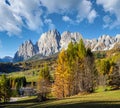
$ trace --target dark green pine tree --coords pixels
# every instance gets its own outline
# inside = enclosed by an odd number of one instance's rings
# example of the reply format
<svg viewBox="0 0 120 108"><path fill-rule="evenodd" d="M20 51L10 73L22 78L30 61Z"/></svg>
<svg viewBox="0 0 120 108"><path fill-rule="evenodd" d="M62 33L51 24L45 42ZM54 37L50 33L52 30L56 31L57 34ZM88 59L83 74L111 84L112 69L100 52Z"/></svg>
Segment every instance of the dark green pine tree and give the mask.
<svg viewBox="0 0 120 108"><path fill-rule="evenodd" d="M80 59L83 59L86 55L86 49L83 41L82 38L78 44L78 55Z"/></svg>
<svg viewBox="0 0 120 108"><path fill-rule="evenodd" d="M1 76L0 85L0 99L4 101L5 102L9 101L9 100L11 96L11 91L10 84L10 80L5 76L7 75L3 75Z"/></svg>

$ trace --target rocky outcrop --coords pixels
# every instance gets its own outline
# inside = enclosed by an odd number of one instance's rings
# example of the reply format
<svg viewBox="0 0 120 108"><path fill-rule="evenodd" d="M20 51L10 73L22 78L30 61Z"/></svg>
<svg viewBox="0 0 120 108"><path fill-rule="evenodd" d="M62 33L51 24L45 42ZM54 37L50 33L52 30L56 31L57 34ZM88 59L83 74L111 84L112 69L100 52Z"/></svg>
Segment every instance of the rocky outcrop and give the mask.
<svg viewBox="0 0 120 108"><path fill-rule="evenodd" d="M81 39L85 40L84 41L86 47L89 48L87 47L91 48L92 51L98 51L109 50L113 48L115 44L120 42L120 34L119 34L114 37L107 35L100 36L98 39L93 39L91 40L87 39L83 39L80 33L76 32L72 33L68 31L63 32L60 36L60 33L56 30L50 30L50 31L43 33L40 37L37 43L34 46L33 44L30 40L28 41L27 41L21 45L15 55L13 60L14 62L26 60L35 55L36 55L36 54L41 56L41 58L54 54L58 52L62 49L66 49L69 43L72 42L77 42Z"/></svg>
<svg viewBox="0 0 120 108"><path fill-rule="evenodd" d="M14 61L16 62L19 61L26 60L35 55L38 54L44 57L47 56L54 54L58 52L62 49L64 49L62 48L66 49L69 43L69 42L73 41L71 42L78 42L82 37L82 35L80 33L76 32L72 33L68 31L63 32L61 36L60 33L56 30L50 30L50 31L43 33L40 37L40 38L36 44L37 45L33 45L33 44L30 40L25 42L25 43L20 46L14 57Z"/></svg>
<svg viewBox="0 0 120 108"><path fill-rule="evenodd" d="M78 42L82 37L82 35L80 33L76 32L72 33L68 31L66 31L62 33L60 43L61 49L66 49L69 43L71 42L75 43L73 42Z"/></svg>
<svg viewBox="0 0 120 108"><path fill-rule="evenodd" d="M39 40L38 41L38 53L43 55L44 56L48 56L56 53L59 52L60 46L59 42L60 42L61 37L59 32L56 30L51 30L47 32L42 34Z"/></svg>
<svg viewBox="0 0 120 108"><path fill-rule="evenodd" d="M113 48L115 44L118 44L116 43L120 42L120 35L116 35L116 37L108 36L110 35L104 35L102 36L101 36L97 39L89 40L85 40L85 43L86 47L90 47L92 51L98 51L109 50Z"/></svg>
<svg viewBox="0 0 120 108"><path fill-rule="evenodd" d="M36 48L31 41L32 40L27 40L29 41L25 41L25 43L24 43L20 46L18 50L15 54L13 61L16 62L26 60L31 57L35 55L36 53Z"/></svg>

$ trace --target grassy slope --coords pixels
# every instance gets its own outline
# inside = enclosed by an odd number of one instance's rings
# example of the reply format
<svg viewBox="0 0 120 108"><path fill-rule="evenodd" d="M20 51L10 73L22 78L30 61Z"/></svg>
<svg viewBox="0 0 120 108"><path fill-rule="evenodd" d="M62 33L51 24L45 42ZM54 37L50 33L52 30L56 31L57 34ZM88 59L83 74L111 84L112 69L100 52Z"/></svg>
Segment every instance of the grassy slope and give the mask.
<svg viewBox="0 0 120 108"><path fill-rule="evenodd" d="M12 72L8 74L10 77L20 77L25 76L27 80L27 82L34 82L32 81L36 82L38 79L40 73L40 69L43 68L45 63L47 63L49 67L49 69L52 75L53 71L54 73L56 63L57 55L58 54L55 54L49 57L44 58L46 59L36 60L31 60L19 63L16 63L16 65L20 65L18 66L22 68L20 71L16 72ZM29 70L26 70L27 69Z"/></svg>
<svg viewBox="0 0 120 108"><path fill-rule="evenodd" d="M44 102L36 102L33 100L29 100L21 102L14 103L2 105L0 107L13 108L17 107L18 108L22 107L23 108L25 107L30 108L39 108L43 107L48 108L57 108L55 107L60 108L89 108L87 107L92 108L120 108L120 90L116 90L118 91L111 91L96 93L85 95L79 95L68 98L67 98L60 100L51 100Z"/></svg>
<svg viewBox="0 0 120 108"><path fill-rule="evenodd" d="M25 76L27 80L27 82L36 81L38 80L39 74L39 70L35 69L30 69L32 70L29 70L18 72L9 73L9 76L14 77L20 77ZM34 76L33 74L34 71ZM37 71L38 71L38 72L37 73Z"/></svg>

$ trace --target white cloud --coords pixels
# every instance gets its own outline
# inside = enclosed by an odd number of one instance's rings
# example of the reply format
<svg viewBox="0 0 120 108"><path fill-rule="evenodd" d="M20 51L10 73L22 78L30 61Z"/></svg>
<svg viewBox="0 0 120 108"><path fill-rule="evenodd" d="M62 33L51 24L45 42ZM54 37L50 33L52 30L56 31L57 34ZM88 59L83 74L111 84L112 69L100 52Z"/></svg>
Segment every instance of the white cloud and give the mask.
<svg viewBox="0 0 120 108"><path fill-rule="evenodd" d="M49 27L49 31L51 29L55 29L55 25L53 23L51 19L45 19L44 23L48 25Z"/></svg>
<svg viewBox="0 0 120 108"><path fill-rule="evenodd" d="M21 32L21 28L24 27L25 27L31 30L39 30L43 24L41 18L40 18L42 14L42 10L40 8L41 5L39 0L33 0L35 1L31 0L9 0L10 5L6 4L4 0L0 1L0 31L5 31L10 35L12 34L17 35Z"/></svg>
<svg viewBox="0 0 120 108"><path fill-rule="evenodd" d="M102 5L104 9L105 12L109 12L110 13L109 17L113 17L111 16L114 15L116 16L116 20L115 18L114 20L112 23L108 24L109 26L107 27L112 28L113 28L120 25L120 0L97 0L97 3L98 5ZM105 23L106 23L106 22L105 21Z"/></svg>
<svg viewBox="0 0 120 108"><path fill-rule="evenodd" d="M78 18L78 22L80 22L85 18L87 18L87 16L90 12L91 8L91 4L92 6L91 2L84 0L82 0L80 4L79 5L78 10L79 8L77 18Z"/></svg>
<svg viewBox="0 0 120 108"><path fill-rule="evenodd" d="M63 13L71 14L75 12L77 12L76 19L78 23L79 21L79 23L85 19L89 19L88 20L91 24L97 16L97 14L95 10L93 9L92 8L92 3L90 1L86 0L50 0L52 1L46 0L41 0L42 6L43 4L44 8L45 6L49 14L54 13L65 14ZM68 21L68 18L67 19Z"/></svg>
<svg viewBox="0 0 120 108"><path fill-rule="evenodd" d="M0 48L2 48L2 41L0 39Z"/></svg>
<svg viewBox="0 0 120 108"><path fill-rule="evenodd" d="M0 31L4 31L7 32L8 35L17 35L21 33L22 32L22 28L24 28L24 27L30 30L37 30L37 31L41 30L44 25L45 24L43 23L48 24L49 28L54 28L55 26L52 21L51 19L46 19L46 21L45 22L44 16L48 16L46 17L49 18L49 15L55 13L60 14L64 17L62 18L64 21L68 21L70 24L72 21L72 24L77 21L73 21L76 20L79 22L79 23L85 19L86 19L90 22L88 23L92 23L96 17L96 11L92 8L92 4L91 1L85 0L8 0L9 2L9 4L6 3L5 0L0 0ZM77 14L74 16L74 20L71 18L67 17L70 15L72 15L75 13ZM66 14L68 16L63 16Z"/></svg>
<svg viewBox="0 0 120 108"><path fill-rule="evenodd" d="M103 20L106 24L111 22L112 21L110 17L107 15L106 14L103 18Z"/></svg>
<svg viewBox="0 0 120 108"><path fill-rule="evenodd" d="M20 26L17 26L20 24L18 22L13 15L8 5L6 5L4 1L1 1L0 4L0 31L7 31L8 34L11 34L11 32L14 34L16 34L20 32L21 32Z"/></svg>
<svg viewBox="0 0 120 108"><path fill-rule="evenodd" d="M69 11L73 8L71 7L74 7L78 4L79 0L73 0L75 1L71 0L40 0L43 6L46 7L49 13L59 13L60 14L66 12L71 12Z"/></svg>
<svg viewBox="0 0 120 108"><path fill-rule="evenodd" d="M103 20L105 24L102 26L105 28L109 27L109 26L112 22L112 18L111 20L110 16L106 15L103 17Z"/></svg>
<svg viewBox="0 0 120 108"><path fill-rule="evenodd" d="M87 18L88 18L89 23L93 23L94 20L97 16L97 14L95 10L91 10L90 13L89 13Z"/></svg>
<svg viewBox="0 0 120 108"><path fill-rule="evenodd" d="M82 0L80 4L79 5L78 9L79 9L77 18L78 18L77 22L80 22L84 20L85 18L88 19L88 20L91 24L97 16L97 12L93 9L92 8L92 3L90 1L86 0Z"/></svg>
<svg viewBox="0 0 120 108"><path fill-rule="evenodd" d="M72 23L73 22L71 18L68 16L63 16L62 19L63 21Z"/></svg>

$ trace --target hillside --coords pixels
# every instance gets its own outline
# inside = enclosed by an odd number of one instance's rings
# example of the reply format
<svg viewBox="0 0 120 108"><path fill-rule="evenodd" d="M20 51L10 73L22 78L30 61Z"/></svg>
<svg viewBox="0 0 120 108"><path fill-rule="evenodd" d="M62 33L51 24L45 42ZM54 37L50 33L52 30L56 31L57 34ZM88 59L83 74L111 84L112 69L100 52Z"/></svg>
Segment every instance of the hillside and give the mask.
<svg viewBox="0 0 120 108"><path fill-rule="evenodd" d="M42 58L38 55L40 54L34 56L27 60L22 62L14 63L0 63L0 72L9 73L14 72L18 72L22 71L22 72L33 69L37 69L43 66L44 64L45 63L50 64L50 68L53 63L54 66L54 63L57 59L58 53L54 54L53 55Z"/></svg>
<svg viewBox="0 0 120 108"><path fill-rule="evenodd" d="M22 62L14 63L0 63L0 72L10 73L11 72L18 72L23 71L23 72L27 70L30 70L34 68L36 69L42 67L43 64L46 63L50 64L50 67L55 64L59 53L55 53L55 54L49 56L43 57L39 54L35 55L31 57L27 60ZM113 58L118 59L120 55L120 44L116 44L111 50L105 51L93 51L94 55L96 59L109 58Z"/></svg>

